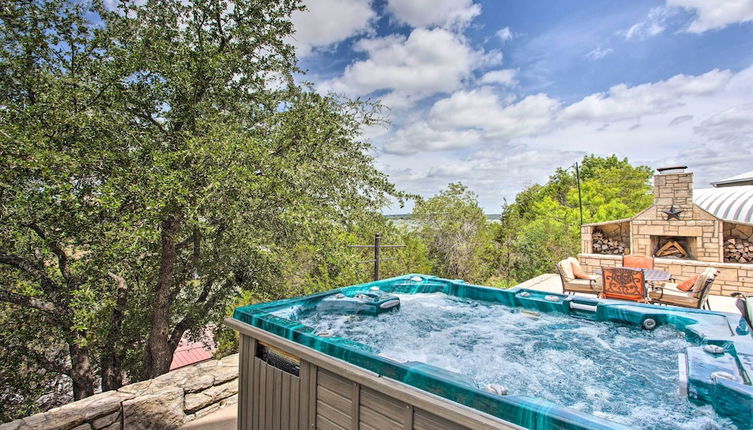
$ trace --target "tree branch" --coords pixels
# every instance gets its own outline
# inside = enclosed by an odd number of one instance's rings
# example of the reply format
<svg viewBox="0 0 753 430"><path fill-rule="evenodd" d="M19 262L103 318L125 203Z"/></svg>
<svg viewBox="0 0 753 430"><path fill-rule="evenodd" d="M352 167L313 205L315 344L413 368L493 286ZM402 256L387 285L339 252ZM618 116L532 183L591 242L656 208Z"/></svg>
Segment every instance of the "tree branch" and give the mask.
<svg viewBox="0 0 753 430"><path fill-rule="evenodd" d="M195 322L192 314L189 314L178 323L176 325L170 335L169 342L170 348L176 348L186 330L188 330ZM213 284L213 281L207 281L204 285L200 294L195 303L197 305L202 305L200 313L206 314L215 304L217 298L216 294L210 297L211 288Z"/></svg>
<svg viewBox="0 0 753 430"><path fill-rule="evenodd" d="M184 240L176 244L176 250L181 250L189 245L192 245L195 239L196 238L192 235L190 236Z"/></svg>
<svg viewBox="0 0 753 430"><path fill-rule="evenodd" d="M21 257L15 255L9 254L0 254L0 264L3 264L14 267L32 275L41 276L44 272L42 268L30 261Z"/></svg>
<svg viewBox="0 0 753 430"><path fill-rule="evenodd" d="M4 290L0 290L0 301L11 303L20 306L39 310L55 316L59 316L63 315L63 311L59 307L52 303L38 298L20 294Z"/></svg>
<svg viewBox="0 0 753 430"><path fill-rule="evenodd" d="M27 274L39 278L43 290L50 292L54 292L59 286L51 279L47 275L43 267L21 257L10 254L0 254L0 264L4 264L21 270Z"/></svg>
<svg viewBox="0 0 753 430"><path fill-rule="evenodd" d="M71 367L64 362L60 361L55 361L54 359L50 359L41 352L24 345L13 345L13 349L18 350L25 356L47 371L69 375L71 371Z"/></svg>
<svg viewBox="0 0 753 430"><path fill-rule="evenodd" d="M31 229L43 240L58 259L58 265L63 277L67 282L71 281L68 263L68 256L59 244L49 239L42 229L35 222L23 225Z"/></svg>
<svg viewBox="0 0 753 430"><path fill-rule="evenodd" d="M138 110L132 109L133 114L142 119L147 121L158 128L164 135L168 136L169 132L164 128L163 124L158 121L153 117L149 114L137 111Z"/></svg>

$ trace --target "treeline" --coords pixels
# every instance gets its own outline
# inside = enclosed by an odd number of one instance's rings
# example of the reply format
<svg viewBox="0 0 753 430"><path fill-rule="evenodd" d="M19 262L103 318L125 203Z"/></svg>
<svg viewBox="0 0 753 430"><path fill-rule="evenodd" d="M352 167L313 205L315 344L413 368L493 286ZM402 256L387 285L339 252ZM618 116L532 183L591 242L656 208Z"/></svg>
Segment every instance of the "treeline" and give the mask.
<svg viewBox="0 0 753 430"><path fill-rule="evenodd" d="M509 287L541 274L554 272L557 261L580 252L580 211L575 168L557 168L544 185L533 185L519 193L513 202L503 202L501 215L492 223L485 215L474 192L460 183L453 183L436 195L426 199L418 199L411 214L396 220L392 217L374 217L367 223L356 223L337 234L326 250L318 252L314 246L301 244L284 252L286 273L272 297L249 294L240 302L259 301L292 295L309 293L371 280L372 266L358 261L372 258L371 251L349 249L348 244L373 244L374 232L382 232L382 244L405 244L406 248L394 248L384 252L383 256L395 259L381 263L381 276L388 277L411 273L423 273L496 287ZM599 222L631 217L652 204L651 167L631 165L627 159L589 155L580 160L581 193L584 223Z"/></svg>
<svg viewBox="0 0 753 430"><path fill-rule="evenodd" d="M461 184L451 184L437 195L417 203L407 222L387 223L384 229L390 233L386 237L409 244L402 257L407 264L391 263L385 272L386 276L410 272L421 272L490 286L509 287L541 274L553 272L557 261L580 252L580 211L575 168L558 168L544 185L533 185L519 193L512 203L504 202L498 222L489 222L478 204L477 196L469 189ZM614 156L602 157L588 155L580 161L581 196L584 223L598 222L631 217L652 203L651 186L652 168L645 166L632 166L628 160Z"/></svg>

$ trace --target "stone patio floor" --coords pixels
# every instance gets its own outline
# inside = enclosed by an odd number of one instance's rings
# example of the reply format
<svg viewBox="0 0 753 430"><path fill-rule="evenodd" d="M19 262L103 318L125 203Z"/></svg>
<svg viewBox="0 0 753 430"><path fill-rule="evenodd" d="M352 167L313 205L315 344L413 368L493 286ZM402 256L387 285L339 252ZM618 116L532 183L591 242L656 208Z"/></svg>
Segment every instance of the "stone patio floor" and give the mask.
<svg viewBox="0 0 753 430"><path fill-rule="evenodd" d="M231 405L199 419L188 423L181 428L185 430L235 430L237 427L237 405ZM558 275L554 274L544 274L520 284L522 287L537 290L555 293L562 293L561 283ZM738 314L739 312L735 306L735 299L723 296L709 296L711 310Z"/></svg>

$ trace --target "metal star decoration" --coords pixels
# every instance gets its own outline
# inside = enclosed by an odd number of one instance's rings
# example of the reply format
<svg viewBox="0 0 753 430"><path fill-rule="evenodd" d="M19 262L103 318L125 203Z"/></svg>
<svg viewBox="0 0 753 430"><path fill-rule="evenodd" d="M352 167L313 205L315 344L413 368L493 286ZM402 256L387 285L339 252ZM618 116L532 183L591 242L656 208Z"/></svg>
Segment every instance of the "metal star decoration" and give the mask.
<svg viewBox="0 0 753 430"><path fill-rule="evenodd" d="M680 220L680 219L679 215L685 211L683 210L676 210L673 204L669 210L660 211L668 216L667 217L667 221L668 221L674 218L675 219Z"/></svg>

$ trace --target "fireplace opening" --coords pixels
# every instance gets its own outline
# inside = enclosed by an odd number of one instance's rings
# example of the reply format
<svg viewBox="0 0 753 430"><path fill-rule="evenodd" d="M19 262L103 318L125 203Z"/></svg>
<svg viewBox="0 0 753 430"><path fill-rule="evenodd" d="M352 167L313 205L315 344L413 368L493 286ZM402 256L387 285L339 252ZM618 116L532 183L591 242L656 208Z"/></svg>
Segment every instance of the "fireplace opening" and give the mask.
<svg viewBox="0 0 753 430"><path fill-rule="evenodd" d="M652 242L653 256L659 258L687 259L691 260L695 260L695 245L696 237L670 236L652 236L651 240Z"/></svg>

